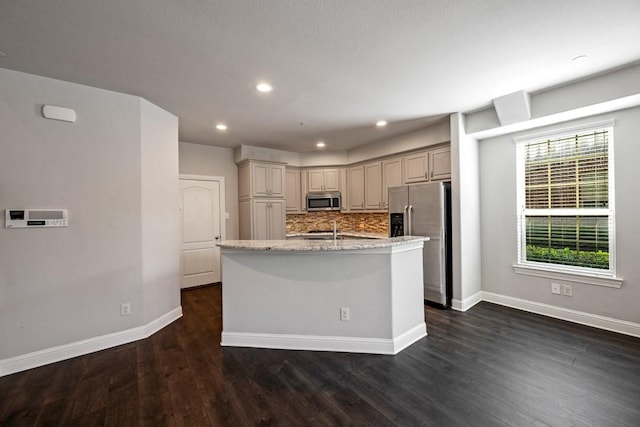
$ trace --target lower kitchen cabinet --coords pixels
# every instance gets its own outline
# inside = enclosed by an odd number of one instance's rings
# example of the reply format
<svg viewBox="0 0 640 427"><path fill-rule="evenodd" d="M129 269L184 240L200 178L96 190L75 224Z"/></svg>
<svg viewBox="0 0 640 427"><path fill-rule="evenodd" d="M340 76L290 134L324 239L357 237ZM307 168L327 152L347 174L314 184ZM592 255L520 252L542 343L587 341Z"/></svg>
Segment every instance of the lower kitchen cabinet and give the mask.
<svg viewBox="0 0 640 427"><path fill-rule="evenodd" d="M274 240L285 239L285 219L286 207L284 199L250 199L240 201L239 206L239 229L240 239L245 240Z"/></svg>

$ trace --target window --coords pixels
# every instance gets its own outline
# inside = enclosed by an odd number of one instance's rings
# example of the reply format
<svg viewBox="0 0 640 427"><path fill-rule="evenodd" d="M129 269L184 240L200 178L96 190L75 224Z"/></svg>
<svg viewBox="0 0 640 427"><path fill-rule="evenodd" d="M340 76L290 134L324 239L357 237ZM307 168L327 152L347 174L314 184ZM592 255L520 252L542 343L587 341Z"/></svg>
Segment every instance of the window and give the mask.
<svg viewBox="0 0 640 427"><path fill-rule="evenodd" d="M611 276L615 275L613 167L612 157L613 127L609 125L543 138L533 138L518 142L518 190L519 264L533 266L553 270Z"/></svg>

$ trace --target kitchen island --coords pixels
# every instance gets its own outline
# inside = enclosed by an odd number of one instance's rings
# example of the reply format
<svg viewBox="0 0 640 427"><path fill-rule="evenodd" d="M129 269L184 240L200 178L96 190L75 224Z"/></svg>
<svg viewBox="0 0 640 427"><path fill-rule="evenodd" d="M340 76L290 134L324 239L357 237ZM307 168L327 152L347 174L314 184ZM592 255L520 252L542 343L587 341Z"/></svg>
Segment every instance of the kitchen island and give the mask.
<svg viewBox="0 0 640 427"><path fill-rule="evenodd" d="M221 345L226 346L396 354L427 334L424 316L423 293L422 248L426 237L406 236L386 239L356 240L232 240L220 242L222 261L223 326Z"/></svg>

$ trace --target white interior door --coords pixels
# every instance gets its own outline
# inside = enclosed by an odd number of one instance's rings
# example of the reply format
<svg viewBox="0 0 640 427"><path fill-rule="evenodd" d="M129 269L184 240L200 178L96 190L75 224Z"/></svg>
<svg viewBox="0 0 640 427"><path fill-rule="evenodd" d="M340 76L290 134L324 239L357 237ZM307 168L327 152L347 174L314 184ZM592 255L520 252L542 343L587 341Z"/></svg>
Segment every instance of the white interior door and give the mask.
<svg viewBox="0 0 640 427"><path fill-rule="evenodd" d="M181 257L182 275L181 284L182 288L197 286L221 281L220 250L214 243L223 238L224 228L222 221L224 217L223 181L216 179L205 180L181 179L181 206L182 232L183 240Z"/></svg>

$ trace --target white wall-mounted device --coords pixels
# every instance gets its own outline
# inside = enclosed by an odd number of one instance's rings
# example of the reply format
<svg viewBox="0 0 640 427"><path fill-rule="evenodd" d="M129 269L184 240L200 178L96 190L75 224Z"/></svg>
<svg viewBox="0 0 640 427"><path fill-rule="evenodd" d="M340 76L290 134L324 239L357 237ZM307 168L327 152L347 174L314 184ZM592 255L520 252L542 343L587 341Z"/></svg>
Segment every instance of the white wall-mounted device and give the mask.
<svg viewBox="0 0 640 427"><path fill-rule="evenodd" d="M70 122L75 122L76 118L76 113L74 109L64 107L49 105L43 105L42 109L42 113L44 118L63 121Z"/></svg>
<svg viewBox="0 0 640 427"><path fill-rule="evenodd" d="M68 224L68 214L67 209L5 209L5 228L31 228L54 227L66 227Z"/></svg>
<svg viewBox="0 0 640 427"><path fill-rule="evenodd" d="M530 95L524 91L519 91L514 93L499 97L493 100L493 103L501 126L505 126L511 124L531 120Z"/></svg>

